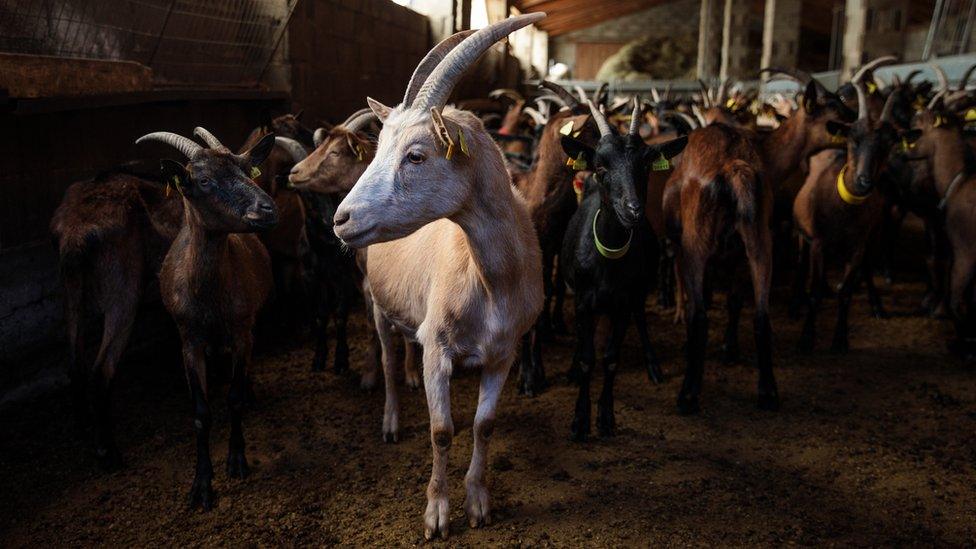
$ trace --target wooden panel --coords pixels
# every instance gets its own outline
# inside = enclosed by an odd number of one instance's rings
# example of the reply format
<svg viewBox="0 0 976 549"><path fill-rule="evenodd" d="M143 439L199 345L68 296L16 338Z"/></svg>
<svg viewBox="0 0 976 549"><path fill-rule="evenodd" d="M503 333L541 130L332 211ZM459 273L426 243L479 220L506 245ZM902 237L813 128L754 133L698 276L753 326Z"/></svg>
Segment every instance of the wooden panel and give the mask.
<svg viewBox="0 0 976 549"><path fill-rule="evenodd" d="M581 42L576 44L576 64L573 74L573 78L589 80L595 79L596 75L606 59L619 51L624 44L620 42Z"/></svg>
<svg viewBox="0 0 976 549"><path fill-rule="evenodd" d="M6 89L10 97L21 98L55 97L148 91L152 85L152 71L146 66L133 62L61 58L57 57L2 53L0 57L0 88Z"/></svg>

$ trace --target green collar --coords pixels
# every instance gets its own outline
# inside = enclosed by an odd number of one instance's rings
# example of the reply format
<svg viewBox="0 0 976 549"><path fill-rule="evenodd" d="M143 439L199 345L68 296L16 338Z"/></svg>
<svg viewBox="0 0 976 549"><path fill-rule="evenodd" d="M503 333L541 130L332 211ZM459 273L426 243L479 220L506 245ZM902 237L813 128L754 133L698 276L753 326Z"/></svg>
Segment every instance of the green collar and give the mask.
<svg viewBox="0 0 976 549"><path fill-rule="evenodd" d="M624 256L628 251L631 244L633 234L633 230L631 230L626 243L622 247L614 249L606 247L601 243L597 233L597 220L602 209L598 209L593 221L592 230L595 245L599 253L604 257L610 259L618 259Z"/></svg>

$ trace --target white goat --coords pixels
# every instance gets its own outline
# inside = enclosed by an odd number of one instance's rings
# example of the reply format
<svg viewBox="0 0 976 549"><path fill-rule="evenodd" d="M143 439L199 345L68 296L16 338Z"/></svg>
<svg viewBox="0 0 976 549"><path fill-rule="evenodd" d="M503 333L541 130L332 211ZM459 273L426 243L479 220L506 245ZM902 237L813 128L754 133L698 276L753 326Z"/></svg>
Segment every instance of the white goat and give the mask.
<svg viewBox="0 0 976 549"><path fill-rule="evenodd" d="M544 13L513 17L466 36L448 38L432 50L413 74L402 104L392 109L368 98L370 107L384 123L375 158L335 213L335 234L351 247L367 247L366 274L373 298L376 327L380 335L387 392L384 434L398 432L397 399L393 377L392 327L423 344L423 377L429 409L433 462L424 521L426 538L447 537L449 520L447 460L454 432L450 406L450 377L455 365L481 368L480 396L473 427L474 448L467 476L465 509L472 527L490 523L489 496L482 480L498 399L522 335L530 329L541 310L543 291L539 245L527 208L511 184L501 153L475 114L444 106L456 82L486 49L511 32L544 18Z"/></svg>

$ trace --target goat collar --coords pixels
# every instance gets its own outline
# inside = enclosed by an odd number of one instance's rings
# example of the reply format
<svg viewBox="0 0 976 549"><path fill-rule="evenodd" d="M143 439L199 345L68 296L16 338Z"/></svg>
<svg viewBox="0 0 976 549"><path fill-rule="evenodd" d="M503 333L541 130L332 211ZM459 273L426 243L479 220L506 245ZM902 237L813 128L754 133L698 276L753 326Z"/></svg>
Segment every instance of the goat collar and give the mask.
<svg viewBox="0 0 976 549"><path fill-rule="evenodd" d="M939 211L944 211L947 205L949 199L959 185L965 178L966 172L964 167L955 176L951 181L943 197L940 201L937 207Z"/></svg>
<svg viewBox="0 0 976 549"><path fill-rule="evenodd" d="M630 231L627 241L621 248L609 248L603 245L600 240L597 233L597 220L602 209L598 209L593 221L592 228L594 242L598 252L604 257L608 259L618 259L624 256L629 250L631 243L633 234L633 230Z"/></svg>
<svg viewBox="0 0 976 549"><path fill-rule="evenodd" d="M861 205L870 195L870 193L865 195L856 195L850 192L845 185L844 178L847 166L846 163L839 173L837 179L837 190L842 200L846 203L852 205Z"/></svg>

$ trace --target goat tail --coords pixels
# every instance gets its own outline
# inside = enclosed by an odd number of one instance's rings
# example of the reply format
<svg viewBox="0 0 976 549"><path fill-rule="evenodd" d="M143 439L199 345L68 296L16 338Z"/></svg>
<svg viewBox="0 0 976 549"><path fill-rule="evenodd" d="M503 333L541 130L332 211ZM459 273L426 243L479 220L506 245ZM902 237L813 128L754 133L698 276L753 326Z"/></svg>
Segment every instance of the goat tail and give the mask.
<svg viewBox="0 0 976 549"><path fill-rule="evenodd" d="M63 288L64 309L68 340L69 371L74 385L79 386L82 380L78 378L83 349L83 321L85 313L85 273L87 260L92 244L92 235L87 233L61 235L58 240L60 277Z"/></svg>
<svg viewBox="0 0 976 549"><path fill-rule="evenodd" d="M749 222L754 221L756 217L758 202L758 179L755 169L748 163L742 160L735 159L726 163L722 169L722 174L729 186L736 204L737 217L741 220Z"/></svg>

